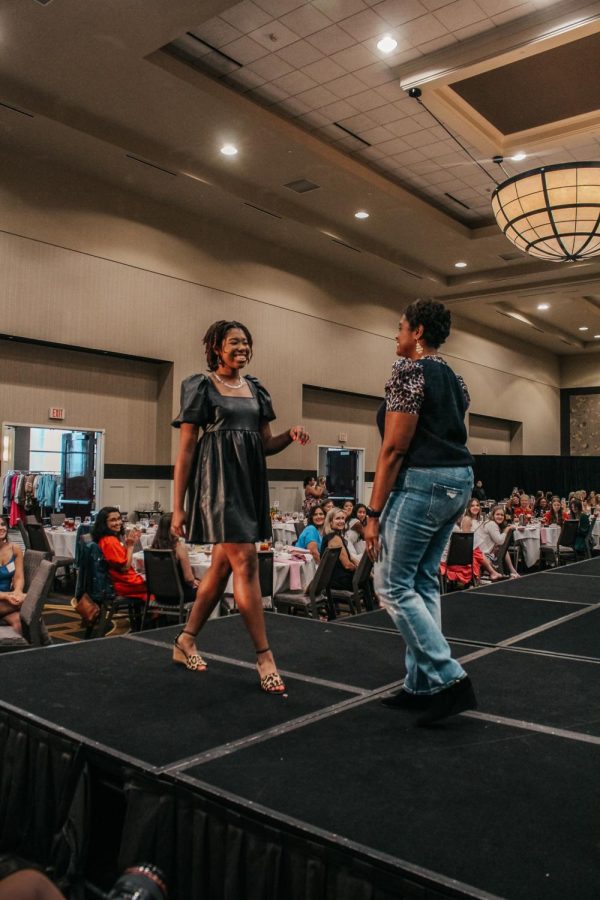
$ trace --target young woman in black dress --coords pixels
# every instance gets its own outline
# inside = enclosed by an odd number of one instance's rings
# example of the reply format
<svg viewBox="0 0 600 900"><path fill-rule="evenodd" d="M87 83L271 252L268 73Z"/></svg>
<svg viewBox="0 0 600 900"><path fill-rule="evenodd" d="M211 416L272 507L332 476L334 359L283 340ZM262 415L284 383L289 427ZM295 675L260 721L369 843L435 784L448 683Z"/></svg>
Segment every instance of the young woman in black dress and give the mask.
<svg viewBox="0 0 600 900"><path fill-rule="evenodd" d="M261 688L268 693L282 693L285 689L268 644L258 574L258 562L255 542L271 538L272 530L265 456L280 452L295 441L305 445L310 438L301 425L273 437L269 423L275 418L269 394L255 377L240 375L252 356L252 335L240 322L221 320L211 325L204 338L209 375L193 375L183 381L181 391L181 411L172 424L180 430L180 444L174 472L174 508L171 528L178 537L184 535L190 543L213 543L212 563L201 583L186 627L175 639L173 660L193 671L203 671L207 666L195 647L195 638L218 602L233 570L236 602L255 646ZM188 493L188 514L183 510L186 489ZM198 441L200 428L204 434Z"/></svg>

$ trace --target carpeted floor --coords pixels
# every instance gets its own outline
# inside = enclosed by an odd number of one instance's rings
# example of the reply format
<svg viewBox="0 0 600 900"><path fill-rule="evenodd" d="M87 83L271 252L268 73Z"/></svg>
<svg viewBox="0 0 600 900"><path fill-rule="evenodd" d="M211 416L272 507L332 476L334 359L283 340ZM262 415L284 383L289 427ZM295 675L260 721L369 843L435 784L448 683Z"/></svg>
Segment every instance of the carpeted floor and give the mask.
<svg viewBox="0 0 600 900"><path fill-rule="evenodd" d="M45 605L43 613L43 618L45 622L53 643L65 643L84 640L85 631L80 618L73 607L74 601L72 593L66 593L53 591ZM113 621L109 636L116 636L126 634L130 631L130 623L126 614L117 614Z"/></svg>

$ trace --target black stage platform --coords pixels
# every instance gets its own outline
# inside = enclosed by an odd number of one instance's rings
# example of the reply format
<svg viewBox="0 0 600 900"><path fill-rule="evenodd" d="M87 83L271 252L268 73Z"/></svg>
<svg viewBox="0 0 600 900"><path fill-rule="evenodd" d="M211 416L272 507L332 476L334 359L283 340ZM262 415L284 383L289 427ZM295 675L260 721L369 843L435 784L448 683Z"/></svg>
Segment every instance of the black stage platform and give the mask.
<svg viewBox="0 0 600 900"><path fill-rule="evenodd" d="M402 683L404 646L385 612L379 611L328 623L281 615L268 616L269 635L289 691L284 698L260 693L249 641L238 615L209 622L199 643L210 664L206 673L190 673L170 663L170 647L176 628L0 656L0 850L18 852L52 868L57 878L75 885L80 871L89 883L108 887L121 867L145 860L158 863L167 874L172 900L380 900L448 897L597 899L600 892L600 559L442 598L444 630L475 683L480 708L428 729L415 728L411 714L382 707L380 697Z"/></svg>

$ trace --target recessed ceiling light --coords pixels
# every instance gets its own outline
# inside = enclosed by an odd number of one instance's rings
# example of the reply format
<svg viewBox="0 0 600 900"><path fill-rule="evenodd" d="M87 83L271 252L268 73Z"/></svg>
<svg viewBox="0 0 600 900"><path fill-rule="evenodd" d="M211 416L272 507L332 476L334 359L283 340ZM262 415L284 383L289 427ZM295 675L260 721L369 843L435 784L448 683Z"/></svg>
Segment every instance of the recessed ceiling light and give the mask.
<svg viewBox="0 0 600 900"><path fill-rule="evenodd" d="M232 144L225 144L220 148L220 152L224 155L229 156L233 156L238 153L238 149Z"/></svg>
<svg viewBox="0 0 600 900"><path fill-rule="evenodd" d="M381 51L385 53L389 53L393 51L397 46L397 42L394 38L389 35L385 35L382 39L379 40L377 44L377 48Z"/></svg>
<svg viewBox="0 0 600 900"><path fill-rule="evenodd" d="M590 329L586 326L582 326L578 328L580 329L578 330L582 331L586 331Z"/></svg>
<svg viewBox="0 0 600 900"><path fill-rule="evenodd" d="M550 308L550 304L546 303L541 303L537 305L537 309L540 310L546 310Z"/></svg>
<svg viewBox="0 0 600 900"><path fill-rule="evenodd" d="M596 334L598 335L594 335L595 340L596 339L600 339L600 334Z"/></svg>
<svg viewBox="0 0 600 900"><path fill-rule="evenodd" d="M370 216L368 212L363 210L359 210L354 214L356 219L366 219Z"/></svg>
<svg viewBox="0 0 600 900"><path fill-rule="evenodd" d="M467 263L463 261L459 261L454 264L454 266L457 268L463 268L467 267Z"/></svg>
<svg viewBox="0 0 600 900"><path fill-rule="evenodd" d="M526 158L527 154L524 152L520 151L510 157L511 160L516 162L521 161Z"/></svg>

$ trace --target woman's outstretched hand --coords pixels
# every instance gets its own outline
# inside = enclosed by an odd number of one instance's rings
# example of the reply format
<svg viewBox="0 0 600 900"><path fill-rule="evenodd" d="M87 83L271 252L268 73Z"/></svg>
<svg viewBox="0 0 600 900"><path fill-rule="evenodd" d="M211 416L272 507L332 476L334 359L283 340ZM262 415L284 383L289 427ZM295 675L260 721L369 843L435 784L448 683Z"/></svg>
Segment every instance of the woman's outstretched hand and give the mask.
<svg viewBox="0 0 600 900"><path fill-rule="evenodd" d="M290 428L289 433L292 441L300 443L303 446L310 442L310 437L302 425L297 425Z"/></svg>
<svg viewBox="0 0 600 900"><path fill-rule="evenodd" d="M370 559L374 562L378 560L380 549L379 520L375 518L369 518L366 526L364 530L364 538L366 545L366 551Z"/></svg>
<svg viewBox="0 0 600 900"><path fill-rule="evenodd" d="M184 510L175 510L172 515L171 528L170 527L171 533L179 537L185 537L186 533L186 514Z"/></svg>

